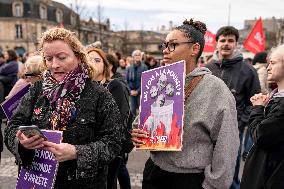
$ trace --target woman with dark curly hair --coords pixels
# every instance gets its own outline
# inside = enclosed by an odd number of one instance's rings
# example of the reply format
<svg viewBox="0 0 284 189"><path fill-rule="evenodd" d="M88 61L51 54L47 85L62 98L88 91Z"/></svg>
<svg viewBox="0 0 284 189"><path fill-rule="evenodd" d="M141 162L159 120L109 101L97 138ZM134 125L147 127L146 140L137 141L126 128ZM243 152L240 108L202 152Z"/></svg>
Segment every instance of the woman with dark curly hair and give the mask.
<svg viewBox="0 0 284 189"><path fill-rule="evenodd" d="M204 35L206 31L206 27L204 23L197 21L184 21L182 25L177 27L167 35L165 43L163 45L163 62L167 65L184 59L186 63L185 98L184 125L183 133L182 150L175 152L151 152L151 155L145 165L142 187L144 189L189 189L212 189L210 188L226 189L230 187L232 181L239 143L237 121L237 115L234 98L230 91L222 80L212 75L208 69L203 67L197 68L197 61L201 54L204 46ZM144 142L140 139L149 137L149 134L139 129L133 129L132 134L132 139L137 148Z"/></svg>

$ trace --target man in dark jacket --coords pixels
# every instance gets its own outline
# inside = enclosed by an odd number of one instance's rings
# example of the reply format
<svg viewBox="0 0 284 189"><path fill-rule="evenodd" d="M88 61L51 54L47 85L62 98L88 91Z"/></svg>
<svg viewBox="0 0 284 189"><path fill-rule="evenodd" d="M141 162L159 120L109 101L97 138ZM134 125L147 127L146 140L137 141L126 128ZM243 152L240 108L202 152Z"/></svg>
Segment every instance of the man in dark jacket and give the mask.
<svg viewBox="0 0 284 189"><path fill-rule="evenodd" d="M141 90L140 86L141 80L141 76L142 72L147 70L147 66L142 62L142 53L140 50L136 50L132 52L133 60L134 60L132 65L127 69L126 78L128 85L130 89L130 98L131 112L134 117L136 116L136 112L139 107L140 101L140 96Z"/></svg>
<svg viewBox="0 0 284 189"><path fill-rule="evenodd" d="M268 81L277 82L278 88L271 92L269 96L261 94L254 95L251 99L253 106L250 116L249 127L254 143L253 147L249 153L245 165L241 185L241 189L280 189L284 188L284 134L284 60L284 46L282 45L272 51L269 62L268 69Z"/></svg>
<svg viewBox="0 0 284 189"><path fill-rule="evenodd" d="M217 32L216 36L216 40L217 44L213 59L213 61L205 66L210 69L214 75L222 79L226 84L231 91L234 96L236 101L236 105L238 116L238 122L240 141L242 141L243 134L245 126L247 126L251 105L250 98L255 94L260 92L260 85L259 81L258 76L255 69L250 65L244 62L242 54L237 50L237 44L239 36L238 30L231 26L226 26L220 28ZM240 146L236 166L234 180L231 189L239 188L240 182L238 178L239 173L241 145Z"/></svg>

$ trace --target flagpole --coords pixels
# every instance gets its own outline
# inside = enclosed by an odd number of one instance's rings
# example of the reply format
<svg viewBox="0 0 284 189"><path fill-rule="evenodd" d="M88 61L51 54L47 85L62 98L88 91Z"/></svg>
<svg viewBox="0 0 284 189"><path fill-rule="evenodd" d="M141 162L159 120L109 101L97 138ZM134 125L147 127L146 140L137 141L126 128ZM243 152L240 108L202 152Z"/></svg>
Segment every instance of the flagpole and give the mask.
<svg viewBox="0 0 284 189"><path fill-rule="evenodd" d="M231 7L231 2L229 2L228 11L228 26L230 26L230 21Z"/></svg>

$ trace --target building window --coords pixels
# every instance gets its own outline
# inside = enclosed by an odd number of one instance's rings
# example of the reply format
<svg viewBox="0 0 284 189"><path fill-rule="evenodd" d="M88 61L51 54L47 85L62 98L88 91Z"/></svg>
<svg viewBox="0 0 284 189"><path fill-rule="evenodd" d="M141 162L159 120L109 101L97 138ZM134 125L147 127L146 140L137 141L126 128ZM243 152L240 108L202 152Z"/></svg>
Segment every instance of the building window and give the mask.
<svg viewBox="0 0 284 189"><path fill-rule="evenodd" d="M25 48L21 47L15 47L14 49L18 55L23 56L25 53L26 52Z"/></svg>
<svg viewBox="0 0 284 189"><path fill-rule="evenodd" d="M73 13L71 13L71 19L70 17L71 25L74 26L75 26L77 21L76 20L77 18L75 14Z"/></svg>
<svg viewBox="0 0 284 189"><path fill-rule="evenodd" d="M44 26L42 26L41 29L41 33L43 33L48 29Z"/></svg>
<svg viewBox="0 0 284 189"><path fill-rule="evenodd" d="M84 45L88 44L88 33L84 33L84 37L83 35L84 39L83 37L83 43Z"/></svg>
<svg viewBox="0 0 284 189"><path fill-rule="evenodd" d="M23 3L21 2L17 2L13 3L13 15L16 17L22 17L23 15Z"/></svg>
<svg viewBox="0 0 284 189"><path fill-rule="evenodd" d="M23 31L22 33L23 29L22 31L22 25L18 24L15 25L16 37L18 39L22 39L23 37Z"/></svg>
<svg viewBox="0 0 284 189"><path fill-rule="evenodd" d="M62 23L63 21L63 14L62 10L58 9L56 11L56 20L58 23Z"/></svg>
<svg viewBox="0 0 284 189"><path fill-rule="evenodd" d="M40 18L43 19L47 19L47 7L45 5L41 4L40 5Z"/></svg>

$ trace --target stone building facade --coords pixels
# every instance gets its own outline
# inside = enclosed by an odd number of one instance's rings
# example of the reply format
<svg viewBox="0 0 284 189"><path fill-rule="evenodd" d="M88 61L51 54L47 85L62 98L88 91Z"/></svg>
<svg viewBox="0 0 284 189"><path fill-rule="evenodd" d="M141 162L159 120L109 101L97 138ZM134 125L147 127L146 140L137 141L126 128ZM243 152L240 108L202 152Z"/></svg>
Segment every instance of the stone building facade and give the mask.
<svg viewBox="0 0 284 189"><path fill-rule="evenodd" d="M134 50L138 49L146 53L147 54L151 55L158 59L162 59L162 54L161 45L164 41L166 37L167 34L153 31L135 30L133 31L123 31L119 32L122 42L121 52L126 55L131 55L131 54Z"/></svg>
<svg viewBox="0 0 284 189"><path fill-rule="evenodd" d="M80 41L81 41L83 45L87 45L93 43L97 41L101 41L103 49L108 52L110 44L109 39L113 36L113 32L110 29L109 22L107 19L106 23L100 22L102 23L95 22L91 17L88 21L84 20L81 20L80 23L80 28L77 30L80 31Z"/></svg>
<svg viewBox="0 0 284 189"><path fill-rule="evenodd" d="M64 5L50 0L0 0L0 50L15 49L18 54L23 54L26 52L33 52L37 50L38 40L43 32L50 28L58 26L63 26L66 28L78 33L79 17L76 13Z"/></svg>
<svg viewBox="0 0 284 189"><path fill-rule="evenodd" d="M63 4L50 0L0 0L0 51L4 51L10 49L15 49L18 54L21 55L27 52L33 52L38 50L38 44L41 34L48 29L55 27L63 27L76 33L83 45L87 45L95 42L96 41L101 41L103 50L109 53L119 52L124 56L129 56L134 49L139 49L160 59L162 55L160 48L160 45L165 38L165 33L138 30L132 31L123 31L115 32L110 29L110 23L109 19L103 22L97 22L90 18L89 20L81 20L79 15L70 8Z"/></svg>

